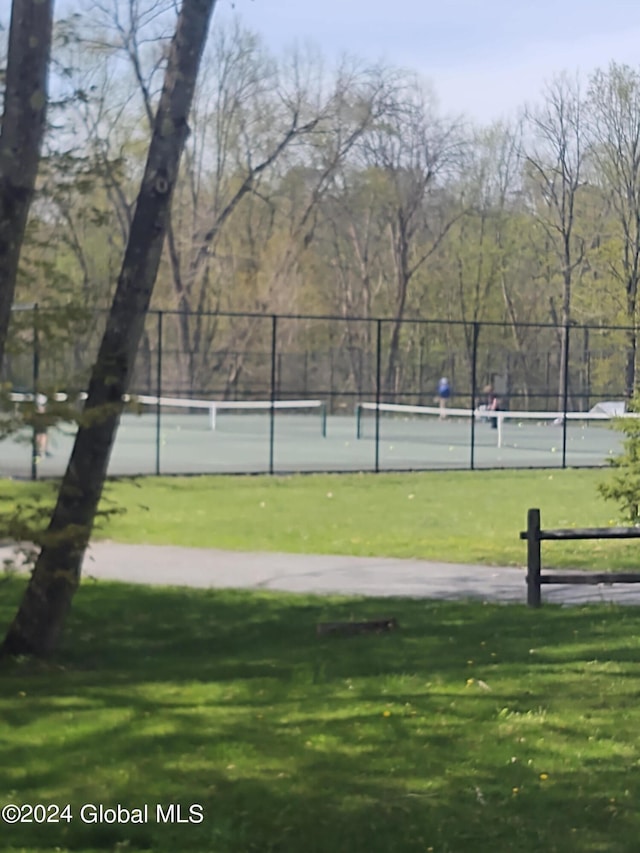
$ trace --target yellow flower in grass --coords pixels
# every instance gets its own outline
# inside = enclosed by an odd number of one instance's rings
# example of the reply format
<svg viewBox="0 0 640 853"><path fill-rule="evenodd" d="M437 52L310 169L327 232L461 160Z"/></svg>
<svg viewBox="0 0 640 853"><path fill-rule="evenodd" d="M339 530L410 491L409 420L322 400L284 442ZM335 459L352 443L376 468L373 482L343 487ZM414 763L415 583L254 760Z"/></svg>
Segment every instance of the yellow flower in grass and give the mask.
<svg viewBox="0 0 640 853"><path fill-rule="evenodd" d="M385 710L383 713L384 718L385 717L389 717L391 716L391 712L389 710Z"/></svg>
<svg viewBox="0 0 640 853"><path fill-rule="evenodd" d="M540 773L539 777L541 781L544 781L548 780L549 777L547 773Z"/></svg>

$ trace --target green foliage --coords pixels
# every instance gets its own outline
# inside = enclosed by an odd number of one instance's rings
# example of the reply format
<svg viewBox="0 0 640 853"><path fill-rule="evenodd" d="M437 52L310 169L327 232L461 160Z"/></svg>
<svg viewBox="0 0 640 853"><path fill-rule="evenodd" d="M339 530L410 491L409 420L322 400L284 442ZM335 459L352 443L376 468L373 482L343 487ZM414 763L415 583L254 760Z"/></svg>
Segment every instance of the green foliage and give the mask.
<svg viewBox="0 0 640 853"><path fill-rule="evenodd" d="M48 528L60 487L59 481L49 481L23 484L18 495L9 488L5 488L0 491L0 541L15 543L12 557L4 560L3 571L11 576L15 571L33 568L42 547L55 547L65 542L83 542L86 534L85 530L70 525L62 531L51 532ZM116 503L107 492L96 515L96 524L99 526L109 519L125 512L124 508Z"/></svg>
<svg viewBox="0 0 640 853"><path fill-rule="evenodd" d="M640 417L620 417L615 420L614 427L625 435L622 453L610 460L610 464L614 468L616 473L608 482L599 484L598 489L600 493L605 499L614 501L619 504L624 521L636 525L640 520ZM636 414L640 411L640 398L636 393L629 407L630 412Z"/></svg>
<svg viewBox="0 0 640 853"><path fill-rule="evenodd" d="M93 323L89 307L72 303L61 306L54 295L46 307L30 305L13 311L5 357L4 372L8 379L0 388L0 440L10 437L16 442L31 445L35 454L35 432L51 430L62 425L77 426L96 422L111 414L112 406L102 406L85 415L79 404L79 392L86 387L86 370L82 369L86 346L83 336ZM14 563L33 567L39 550L44 544L56 544L47 531L59 484L49 481L34 490L27 488L18 496L3 491L0 495L0 540L17 542ZM98 516L108 517L118 510L105 504ZM80 531L70 529L55 537L75 538ZM33 391L47 398L46 406L38 405ZM65 299L63 290L56 295L60 300Z"/></svg>

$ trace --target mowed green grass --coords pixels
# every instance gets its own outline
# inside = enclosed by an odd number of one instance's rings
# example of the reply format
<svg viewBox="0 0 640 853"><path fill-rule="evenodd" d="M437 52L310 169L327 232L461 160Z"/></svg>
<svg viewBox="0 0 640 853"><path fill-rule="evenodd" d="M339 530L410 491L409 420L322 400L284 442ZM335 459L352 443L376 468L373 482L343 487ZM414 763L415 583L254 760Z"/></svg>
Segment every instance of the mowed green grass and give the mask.
<svg viewBox="0 0 640 853"><path fill-rule="evenodd" d="M1 803L70 805L71 822L0 826L0 846L7 851L134 851L214 853L390 853L506 853L589 851L636 853L640 834L640 745L639 611L605 606L530 611L523 607L424 601L324 599L281 595L146 588L86 582L78 594L59 655L47 664L22 660L0 663ZM394 614L401 628L392 634L317 639L314 626L321 620L362 618ZM148 824L82 823L79 809L86 804L132 809L151 806ZM155 806L179 803L184 819L192 803L203 806L203 823L158 825ZM0 582L0 623L7 624L24 582L13 578Z"/></svg>
<svg viewBox="0 0 640 853"><path fill-rule="evenodd" d="M367 474L281 477L240 477L153 478L109 483L103 508L120 508L124 511L99 524L94 536L130 543L149 543L242 550L418 558L475 564L523 565L526 547L519 539L528 507L540 507L544 527L607 526L619 522L617 507L599 496L596 485L612 475L606 471L552 471L433 472L417 474ZM637 568L638 544L633 542L590 541L543 545L544 565L607 568ZM6 506L51 489L51 484L1 482L0 497Z"/></svg>

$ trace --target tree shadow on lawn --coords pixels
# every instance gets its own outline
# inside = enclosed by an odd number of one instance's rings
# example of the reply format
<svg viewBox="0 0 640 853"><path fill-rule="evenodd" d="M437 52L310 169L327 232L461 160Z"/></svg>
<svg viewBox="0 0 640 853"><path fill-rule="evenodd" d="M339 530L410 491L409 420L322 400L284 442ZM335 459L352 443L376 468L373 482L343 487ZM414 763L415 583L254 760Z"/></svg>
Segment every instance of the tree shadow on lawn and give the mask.
<svg viewBox="0 0 640 853"><path fill-rule="evenodd" d="M624 678L620 706L629 709L623 723L600 710L603 695L579 684L592 657L627 666L638 619L635 610L605 607L528 611L523 608L405 600L328 599L238 592L172 590L89 583L80 590L59 655L50 663L11 662L1 667L3 731L0 788L4 800L117 804L133 809L145 803L203 802L207 819L200 825L70 825L12 827L7 842L17 849L43 843L74 851L127 849L217 851L221 853L363 851L488 850L636 850L638 831L634 744L638 685ZM315 636L316 621L370 617L396 614L401 630L387 635L320 639ZM1 587L1 617L8 622L22 584L16 580ZM566 683L567 664L577 668L577 682ZM603 672L602 691L610 678Z"/></svg>
<svg viewBox="0 0 640 853"><path fill-rule="evenodd" d="M38 839L67 850L111 850L127 843L127 849L218 851L319 851L424 851L428 846L459 851L633 850L639 827L635 806L638 787L626 788L616 760L596 760L569 770L550 768L554 756L541 744L527 746L518 762L510 762L509 753L525 749L497 738L499 749L487 742L496 730L471 729L472 715L465 721L463 712L447 724L445 735L430 731L434 721L374 713L288 722L277 718L283 709L275 709L260 732L253 721L222 708L221 718L213 722L206 712L156 708L156 719L134 703L126 720L77 735L71 725L63 740L54 736L60 720L49 718L53 736L37 747L36 768L22 776L15 772L6 780L7 770L34 764L34 754L27 755L24 745L10 744L4 750L1 791L17 791L19 800L72 801L75 813L86 802L133 808L158 802L203 803L206 817L205 825L162 827L152 822L142 827L74 824L44 827L12 827L5 840L14 846L32 848ZM549 780L539 779L540 769L549 770ZM154 731L160 717L163 731ZM523 759L533 755L534 767Z"/></svg>
<svg viewBox="0 0 640 853"><path fill-rule="evenodd" d="M405 666L449 671L454 662L472 660L493 651L512 663L591 659L606 656L610 660L634 659L630 639L640 625L640 609L601 604L570 608L548 605L538 612L521 606L437 601L307 596L279 593L144 587L86 581L77 596L58 659L68 666L93 667L138 677L159 670L172 679L195 678L215 672L216 678L224 678L224 667L230 667L230 677L236 677L235 665L255 667L254 676L272 674L260 669L268 658L270 668L279 661L285 669L310 659L315 651L340 676L356 661L360 674L402 671ZM401 630L390 634L318 639L314 631L317 621L365 619L398 614ZM3 624L14 614L9 600L0 611ZM122 666L123 652L128 657L126 670ZM13 583L13 602L20 581ZM405 657L397 658L399 647Z"/></svg>
<svg viewBox="0 0 640 853"><path fill-rule="evenodd" d="M545 669L582 675L585 664L613 667L616 675L633 676L640 646L640 610L601 604L567 608L549 606L539 611L513 606L403 599L329 598L270 593L149 587L85 582L77 596L59 654L51 661L43 663L25 661L0 664L0 677L16 679L16 684L29 684L31 699L50 696L53 685L57 696L87 696L97 701L105 684L111 696L116 687L145 685L216 684L233 683L246 704L263 702L258 693L267 689L273 699L304 697L309 690L329 685L332 690L349 679L375 679L374 693L411 692L415 684L432 686L490 679L498 671L503 682L513 673L519 694L535 702L535 689L525 682ZM401 630L381 635L317 638L315 623L327 620L360 620L397 615ZM17 578L0 587L0 621L8 625L23 582Z"/></svg>
<svg viewBox="0 0 640 853"><path fill-rule="evenodd" d="M552 772L542 781L537 768L510 763L461 734L440 743L429 737L405 746L369 732L359 753L349 747L355 736L309 747L297 731L282 733L281 757L260 755L254 729L229 723L222 735L232 757L235 744L241 744L245 761L219 754L222 743L209 741L210 728L190 719L192 745L175 733L144 744L134 724L114 738L103 734L75 744L74 748L47 746L39 756L49 780L33 778L12 784L19 800L72 801L76 816L82 803L122 804L130 809L151 803L151 819L145 826L69 824L11 827L3 840L16 848L77 850L184 850L238 853L269 851L323 853L331 851L423 853L429 847L473 853L501 851L636 851L639 823L636 808L638 786L623 789L619 765L611 759L583 769ZM163 826L154 821L154 803L181 802L187 815L190 802L202 803L205 816L204 824ZM246 743L255 745L247 754Z"/></svg>

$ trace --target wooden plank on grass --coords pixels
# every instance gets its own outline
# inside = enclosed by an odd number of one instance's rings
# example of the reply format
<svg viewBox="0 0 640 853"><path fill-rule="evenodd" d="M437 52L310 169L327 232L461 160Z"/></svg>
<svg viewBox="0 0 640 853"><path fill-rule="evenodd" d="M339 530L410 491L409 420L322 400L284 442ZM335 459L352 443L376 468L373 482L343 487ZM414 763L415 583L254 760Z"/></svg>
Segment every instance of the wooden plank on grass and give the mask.
<svg viewBox="0 0 640 853"><path fill-rule="evenodd" d="M317 636L334 635L339 635L348 636L366 633L382 633L397 630L399 626L396 619L392 617L391 618L367 620L368 621L329 622L317 624Z"/></svg>

